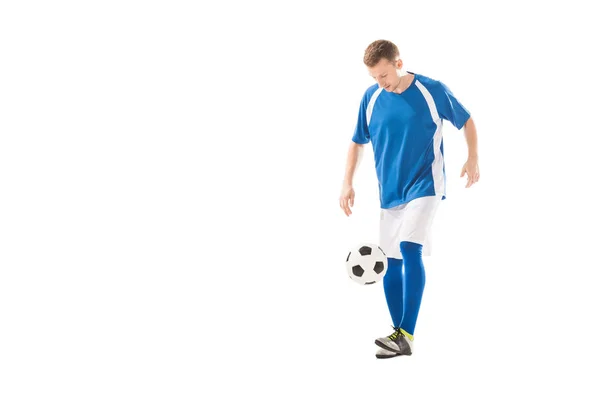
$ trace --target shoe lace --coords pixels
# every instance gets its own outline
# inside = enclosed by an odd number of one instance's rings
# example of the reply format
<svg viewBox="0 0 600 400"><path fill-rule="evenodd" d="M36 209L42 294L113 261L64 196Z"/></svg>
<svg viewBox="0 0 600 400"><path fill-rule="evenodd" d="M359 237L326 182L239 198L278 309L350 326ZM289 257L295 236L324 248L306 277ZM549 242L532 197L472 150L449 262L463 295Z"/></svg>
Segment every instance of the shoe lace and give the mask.
<svg viewBox="0 0 600 400"><path fill-rule="evenodd" d="M390 335L387 337L391 340L395 341L398 337L399 336L404 336L401 331L401 328L399 327L397 328L393 327L392 325L392 328L394 328L394 332Z"/></svg>

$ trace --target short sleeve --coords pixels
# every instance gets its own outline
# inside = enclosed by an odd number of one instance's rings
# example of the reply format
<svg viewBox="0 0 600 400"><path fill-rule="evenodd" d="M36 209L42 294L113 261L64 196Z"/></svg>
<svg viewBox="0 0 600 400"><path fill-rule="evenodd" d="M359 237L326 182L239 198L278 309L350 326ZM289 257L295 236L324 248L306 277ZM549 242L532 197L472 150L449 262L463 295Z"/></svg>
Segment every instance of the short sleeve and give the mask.
<svg viewBox="0 0 600 400"><path fill-rule="evenodd" d="M470 117L470 113L454 95L450 89L443 83L438 81L436 89L434 92L434 98L439 116L444 119L452 123L453 126L460 130Z"/></svg>
<svg viewBox="0 0 600 400"><path fill-rule="evenodd" d="M369 143L370 139L370 135L368 130L367 117L367 111L368 101L366 93L362 98L359 109L358 118L353 136L352 137L352 141L358 144L364 144Z"/></svg>

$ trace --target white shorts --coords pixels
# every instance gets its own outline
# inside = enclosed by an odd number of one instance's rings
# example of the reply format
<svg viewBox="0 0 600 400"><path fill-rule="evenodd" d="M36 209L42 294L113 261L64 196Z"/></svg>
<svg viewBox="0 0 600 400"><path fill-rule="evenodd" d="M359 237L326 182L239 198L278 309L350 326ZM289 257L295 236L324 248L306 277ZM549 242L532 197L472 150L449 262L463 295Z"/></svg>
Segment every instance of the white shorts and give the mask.
<svg viewBox="0 0 600 400"><path fill-rule="evenodd" d="M422 256L431 256L432 239L431 230L432 224L437 208L441 201L442 195L432 196L421 197L404 204L388 209L382 209L380 216L380 245L387 257L391 258L402 259L402 255L400 251L400 243L403 241L409 241L423 245Z"/></svg>

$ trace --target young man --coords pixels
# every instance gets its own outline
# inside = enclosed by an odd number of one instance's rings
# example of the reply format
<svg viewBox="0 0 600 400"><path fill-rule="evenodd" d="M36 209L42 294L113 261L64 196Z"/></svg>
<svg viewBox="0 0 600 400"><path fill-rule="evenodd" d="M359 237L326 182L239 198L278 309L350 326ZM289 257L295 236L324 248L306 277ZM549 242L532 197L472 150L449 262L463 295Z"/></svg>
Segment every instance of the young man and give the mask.
<svg viewBox="0 0 600 400"><path fill-rule="evenodd" d="M377 358L387 358L412 354L413 337L425 283L425 273L422 257L431 255L431 241L430 228L439 203L445 198L446 183L442 135L443 120L448 121L459 130L463 128L468 148L468 158L462 169L461 177L467 174L467 189L479 181L479 175L476 128L469 112L456 98L446 85L441 82L419 74L404 71L396 44L386 40L377 40L366 48L363 61L371 76L378 82L366 89L360 104L358 120L349 150L339 207L350 217L354 201L353 177L365 144L372 142L381 207L380 230L380 246L388 257L388 270L383 280L384 291L394 330L393 334L375 340L378 349Z"/></svg>

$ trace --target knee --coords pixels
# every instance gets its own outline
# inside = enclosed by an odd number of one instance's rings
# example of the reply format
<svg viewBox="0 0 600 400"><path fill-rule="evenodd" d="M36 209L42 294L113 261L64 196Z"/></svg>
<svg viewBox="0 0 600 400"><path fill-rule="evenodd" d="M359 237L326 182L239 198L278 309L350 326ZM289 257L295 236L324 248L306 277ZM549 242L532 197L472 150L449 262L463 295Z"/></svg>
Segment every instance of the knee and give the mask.
<svg viewBox="0 0 600 400"><path fill-rule="evenodd" d="M417 243L405 241L404 241L400 243L400 250L404 258L417 257L421 257L422 255L422 245Z"/></svg>
<svg viewBox="0 0 600 400"><path fill-rule="evenodd" d="M401 268L403 264L403 260L402 259L390 258L388 256L387 260L388 264L388 268Z"/></svg>

